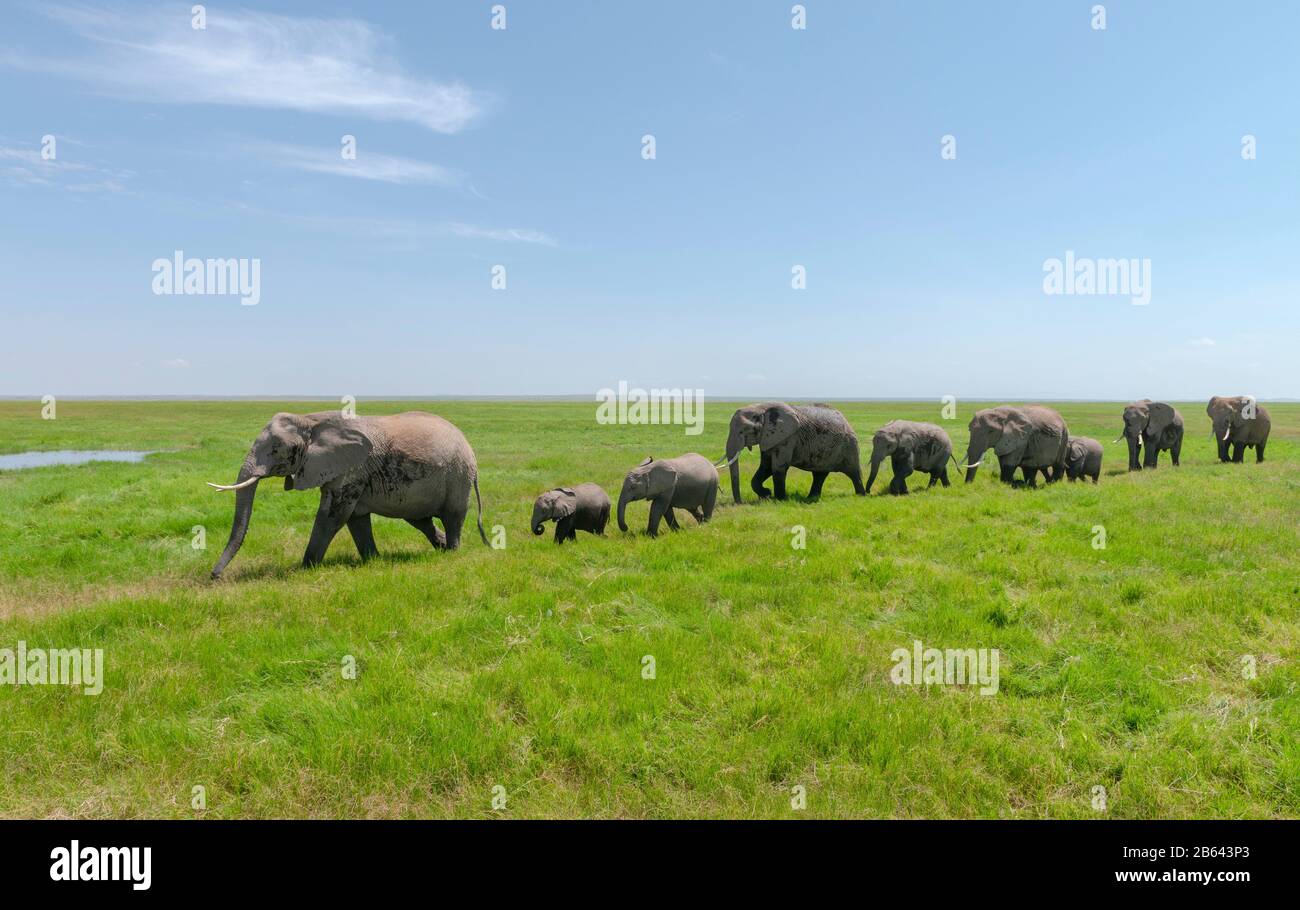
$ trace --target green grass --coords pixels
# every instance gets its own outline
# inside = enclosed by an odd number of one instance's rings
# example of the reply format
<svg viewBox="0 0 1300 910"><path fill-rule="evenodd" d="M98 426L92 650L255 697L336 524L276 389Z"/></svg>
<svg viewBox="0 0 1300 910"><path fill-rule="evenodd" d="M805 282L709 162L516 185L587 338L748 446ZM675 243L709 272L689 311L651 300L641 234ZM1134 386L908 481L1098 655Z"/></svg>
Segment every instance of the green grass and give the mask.
<svg viewBox="0 0 1300 910"><path fill-rule="evenodd" d="M857 499L844 477L831 476L822 500L720 507L711 524L652 539L617 532L558 548L527 530L532 498L558 483L598 481L615 497L623 474L646 455L720 454L732 404L710 404L703 436L685 437L681 427L597 427L594 404L437 402L424 406L460 425L478 454L486 524L506 527L507 549L487 549L470 533L459 553L437 554L404 522L375 520L381 558L362 567L345 531L320 569L298 569L319 496L262 485L247 542L220 584L206 578L228 533L232 501L202 483L232 480L250 441L275 410L317 411L321 404L61 402L54 422L33 402L0 402L0 452L69 448L168 449L143 464L101 464L0 473L0 647L103 648L107 681L99 697L60 687L0 686L0 813L7 816L800 817L1094 817L1092 787L1106 787L1109 817L1300 816L1300 572L1300 405L1272 405L1273 433L1265 465L1215 463L1203 402L1179 405L1188 425L1182 467L1128 475L1117 436L1122 404L1060 404L1072 431L1107 443L1102 484L1009 490L986 467L974 484ZM990 698L963 687L892 686L890 653L916 639L936 648L999 648L1002 688ZM938 403L845 403L842 408L863 439L891 417L938 421ZM960 455L973 402L947 425ZM378 414L420 405L362 401L360 413ZM629 524L643 532L647 504L631 506ZM207 528L207 551L191 549L192 527ZM190 808L193 786L206 787L207 810ZM807 549L791 548L793 526L807 527ZM1242 678L1241 656L1256 657L1257 679ZM791 491L806 493L810 476L792 471ZM655 657L656 679L642 679L642 656ZM806 787L807 808L790 808L795 786ZM1107 548L1093 549L1093 526L1105 526ZM346 654L358 661L356 680L340 672ZM503 811L490 805L496 785L508 795Z"/></svg>

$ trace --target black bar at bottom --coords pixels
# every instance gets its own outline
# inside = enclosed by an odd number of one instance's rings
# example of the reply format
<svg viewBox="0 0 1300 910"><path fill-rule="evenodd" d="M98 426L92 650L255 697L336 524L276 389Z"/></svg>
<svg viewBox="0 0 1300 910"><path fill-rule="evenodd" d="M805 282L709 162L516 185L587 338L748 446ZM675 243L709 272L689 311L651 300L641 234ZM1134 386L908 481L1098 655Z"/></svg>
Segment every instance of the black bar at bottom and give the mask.
<svg viewBox="0 0 1300 910"><path fill-rule="evenodd" d="M377 888L470 886L537 895L591 888L605 879L657 889L689 881L694 894L716 890L731 894L783 885L872 887L889 883L930 888L991 886L998 895L1046 887L1070 895L1099 892L1186 893L1195 887L1210 895L1229 897L1258 885L1277 887L1294 879L1293 845L1300 829L1293 821L1215 821L1193 822L914 821L808 822L510 821L402 821L0 821L0 862L6 896L32 891L203 896L279 894L336 898L351 893L374 895Z"/></svg>

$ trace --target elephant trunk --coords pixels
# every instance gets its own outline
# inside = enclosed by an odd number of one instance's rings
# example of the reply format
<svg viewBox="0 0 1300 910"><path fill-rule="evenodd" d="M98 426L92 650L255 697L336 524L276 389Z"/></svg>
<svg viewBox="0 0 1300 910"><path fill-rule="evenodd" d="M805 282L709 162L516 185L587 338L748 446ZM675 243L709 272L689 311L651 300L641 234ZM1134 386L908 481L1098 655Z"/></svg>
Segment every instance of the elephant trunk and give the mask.
<svg viewBox="0 0 1300 910"><path fill-rule="evenodd" d="M972 446L968 450L964 466L966 470L965 482L970 483L975 479L977 471L986 449Z"/></svg>
<svg viewBox="0 0 1300 910"><path fill-rule="evenodd" d="M237 484L252 481L247 486L243 486L236 490L235 511L230 535L221 557L211 573L213 579L219 578L226 567L238 552L241 547L248 529L258 482L260 476L256 471L251 455L239 472Z"/></svg>
<svg viewBox="0 0 1300 910"><path fill-rule="evenodd" d="M626 484L625 484L620 496L617 508L617 520L620 531L627 532L628 528L625 518L625 511L628 502L632 501L633 497Z"/></svg>
<svg viewBox="0 0 1300 910"><path fill-rule="evenodd" d="M873 450L873 454L871 460L871 466L868 479L865 486L866 493L870 493L873 484L878 474L880 466L884 459L885 455L881 452L877 450Z"/></svg>
<svg viewBox="0 0 1300 910"><path fill-rule="evenodd" d="M550 518L541 505L536 504L533 511L531 525L533 534L539 536L545 532L544 522Z"/></svg>
<svg viewBox="0 0 1300 910"><path fill-rule="evenodd" d="M1135 471L1140 469L1139 462L1140 439L1138 434L1130 432L1126 430L1125 437L1127 443L1129 456L1129 471Z"/></svg>
<svg viewBox="0 0 1300 910"><path fill-rule="evenodd" d="M738 428L733 428L729 434L726 449L726 454L734 503L739 504L741 500L740 483L740 471L738 460L742 445L741 435Z"/></svg>

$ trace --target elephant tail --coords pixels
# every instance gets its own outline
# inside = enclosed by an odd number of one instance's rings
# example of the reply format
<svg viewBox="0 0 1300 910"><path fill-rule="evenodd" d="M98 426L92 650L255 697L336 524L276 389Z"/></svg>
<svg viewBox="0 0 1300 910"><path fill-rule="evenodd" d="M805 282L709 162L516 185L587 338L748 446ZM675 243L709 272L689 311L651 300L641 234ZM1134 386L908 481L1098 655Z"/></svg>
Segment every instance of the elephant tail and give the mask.
<svg viewBox="0 0 1300 910"><path fill-rule="evenodd" d="M950 450L950 458L960 473L962 469L961 463L957 461L954 454Z"/></svg>
<svg viewBox="0 0 1300 910"><path fill-rule="evenodd" d="M490 545L485 533L482 520L482 506L477 481L477 476L475 476L473 482L474 489L477 508L477 526L481 539L485 545Z"/></svg>

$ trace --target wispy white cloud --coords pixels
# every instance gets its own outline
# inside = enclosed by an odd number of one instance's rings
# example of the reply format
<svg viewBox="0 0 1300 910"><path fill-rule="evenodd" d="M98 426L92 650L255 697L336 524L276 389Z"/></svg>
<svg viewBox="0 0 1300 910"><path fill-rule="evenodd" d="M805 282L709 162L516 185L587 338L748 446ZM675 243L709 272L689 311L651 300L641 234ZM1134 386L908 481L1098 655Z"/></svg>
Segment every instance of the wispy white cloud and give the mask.
<svg viewBox="0 0 1300 910"><path fill-rule="evenodd" d="M1187 344L1192 347L1207 348L1216 346L1216 340L1206 337L1194 339L1188 341Z"/></svg>
<svg viewBox="0 0 1300 910"><path fill-rule="evenodd" d="M31 186L58 187L74 192L124 192L132 172L108 169L83 161L70 161L65 158L45 158L36 147L0 146L0 179L7 183Z"/></svg>
<svg viewBox="0 0 1300 910"><path fill-rule="evenodd" d="M189 361L179 357L162 361L161 365L168 368L177 369L188 369L191 365Z"/></svg>
<svg viewBox="0 0 1300 910"><path fill-rule="evenodd" d="M247 143L244 149L281 165L311 172L399 184L424 184L448 186L459 186L465 181L465 174L433 163L359 150L355 159L343 159L339 150L274 143Z"/></svg>
<svg viewBox="0 0 1300 910"><path fill-rule="evenodd" d="M462 238L475 239L483 239L501 242L521 242L555 246L556 242L553 238L541 231L514 228L498 229L490 229L462 223L445 222L435 226L440 230Z"/></svg>
<svg viewBox="0 0 1300 910"><path fill-rule="evenodd" d="M493 242L534 244L553 247L559 245L556 239L543 231L524 228L493 228L452 221L419 221L362 217L304 215L264 210L240 204L235 207L246 213L275 219L310 229L370 238L408 245L414 245L445 239L449 237Z"/></svg>
<svg viewBox="0 0 1300 910"><path fill-rule="evenodd" d="M298 18L225 9L208 5L206 29L192 28L188 4L126 11L55 5L42 10L88 43L76 57L59 59L0 50L0 64L80 79L106 94L130 99L174 103L207 103L342 114L379 120L411 122L440 133L457 133L482 114L486 97L457 82L440 82L406 74L387 52L393 40L367 23L352 19Z"/></svg>

